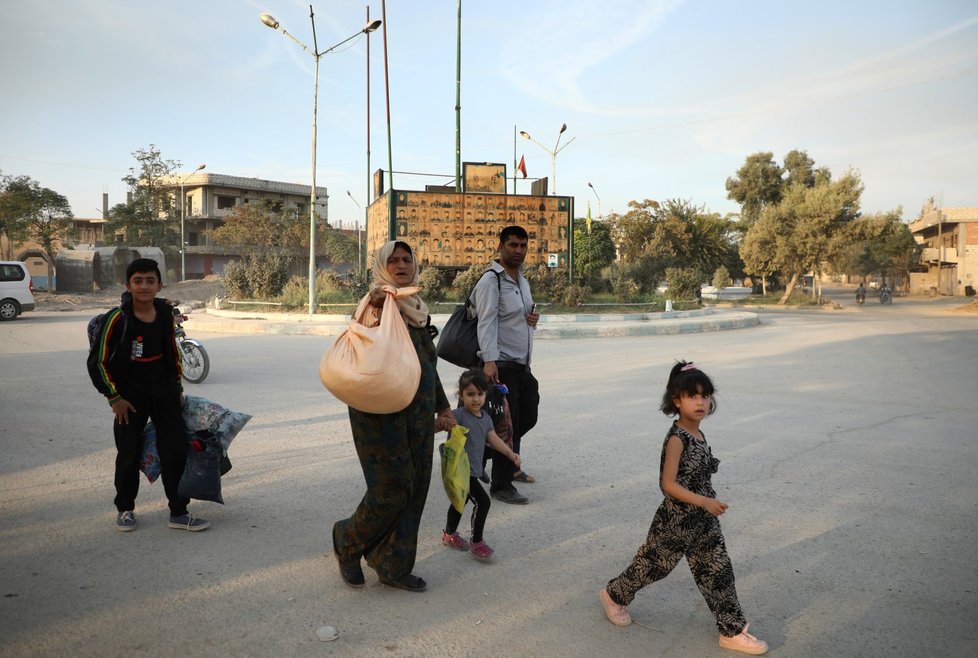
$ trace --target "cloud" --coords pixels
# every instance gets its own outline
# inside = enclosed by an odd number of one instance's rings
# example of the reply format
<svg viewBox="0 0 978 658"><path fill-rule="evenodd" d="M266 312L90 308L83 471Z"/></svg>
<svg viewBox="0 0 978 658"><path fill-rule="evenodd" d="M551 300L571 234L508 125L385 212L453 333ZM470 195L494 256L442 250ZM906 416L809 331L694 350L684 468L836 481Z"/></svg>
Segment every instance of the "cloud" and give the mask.
<svg viewBox="0 0 978 658"><path fill-rule="evenodd" d="M582 112L603 115L630 115L647 113L646 109L624 106L616 101L614 105L603 106L594 102L594 95L582 89L580 79L603 64L644 39L671 13L684 3L680 0L665 0L597 3L589 0L575 0L565 3L549 3L543 8L524 14L520 25L504 44L500 64L500 75L507 80L521 93L545 102Z"/></svg>

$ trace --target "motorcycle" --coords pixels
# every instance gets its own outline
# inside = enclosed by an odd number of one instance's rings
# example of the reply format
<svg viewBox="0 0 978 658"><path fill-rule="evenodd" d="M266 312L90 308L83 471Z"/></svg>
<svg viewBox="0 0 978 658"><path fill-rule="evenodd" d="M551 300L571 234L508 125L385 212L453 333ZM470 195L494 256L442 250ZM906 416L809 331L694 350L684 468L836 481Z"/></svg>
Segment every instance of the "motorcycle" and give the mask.
<svg viewBox="0 0 978 658"><path fill-rule="evenodd" d="M863 304L865 300L865 293L863 292L857 292L856 295L856 300L859 305Z"/></svg>
<svg viewBox="0 0 978 658"><path fill-rule="evenodd" d="M887 289L882 289L879 295L879 300L881 304L892 304L892 293Z"/></svg>
<svg viewBox="0 0 978 658"><path fill-rule="evenodd" d="M188 337L182 326L183 322L187 320L187 316L176 307L173 308L175 338L181 353L183 378L191 383L199 384L206 378L209 372L209 356L201 343L197 340Z"/></svg>

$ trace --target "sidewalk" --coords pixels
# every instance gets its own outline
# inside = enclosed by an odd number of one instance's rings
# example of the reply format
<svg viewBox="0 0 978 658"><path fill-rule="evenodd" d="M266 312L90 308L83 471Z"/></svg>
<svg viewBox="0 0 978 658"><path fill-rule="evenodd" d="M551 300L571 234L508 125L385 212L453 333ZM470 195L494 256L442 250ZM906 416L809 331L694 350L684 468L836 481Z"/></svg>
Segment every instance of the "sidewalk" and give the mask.
<svg viewBox="0 0 978 658"><path fill-rule="evenodd" d="M592 337L612 337L713 332L755 326L759 324L758 314L751 312L707 307L699 310L652 313L542 315L535 334L536 339L554 339ZM305 314L207 309L195 309L184 324L189 333L271 334L334 336L342 332L349 324L349 315L319 314L311 316ZM446 314L432 314L432 323L439 328L444 326L450 316Z"/></svg>

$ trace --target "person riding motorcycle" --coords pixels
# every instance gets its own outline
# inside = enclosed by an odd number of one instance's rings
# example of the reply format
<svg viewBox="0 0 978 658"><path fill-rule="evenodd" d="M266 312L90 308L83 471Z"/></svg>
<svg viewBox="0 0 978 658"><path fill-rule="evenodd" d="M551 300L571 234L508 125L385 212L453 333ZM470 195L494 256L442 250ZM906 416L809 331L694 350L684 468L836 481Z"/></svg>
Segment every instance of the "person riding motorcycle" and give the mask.
<svg viewBox="0 0 978 658"><path fill-rule="evenodd" d="M860 283L856 290L856 301L861 304L865 301L865 294L866 292L863 283Z"/></svg>
<svg viewBox="0 0 978 658"><path fill-rule="evenodd" d="M881 303L889 303L892 299L892 291L885 282L880 289L879 297Z"/></svg>

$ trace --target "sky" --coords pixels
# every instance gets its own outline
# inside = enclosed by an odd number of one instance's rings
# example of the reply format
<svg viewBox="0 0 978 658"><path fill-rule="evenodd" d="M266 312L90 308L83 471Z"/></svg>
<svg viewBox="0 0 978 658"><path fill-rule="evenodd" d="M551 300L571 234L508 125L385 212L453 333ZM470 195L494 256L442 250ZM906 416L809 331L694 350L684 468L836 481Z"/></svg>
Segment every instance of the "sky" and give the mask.
<svg viewBox="0 0 978 658"><path fill-rule="evenodd" d="M530 179L517 181L517 193L529 194L531 178L551 176L556 145L556 193L575 197L577 216L627 212L629 201L683 199L721 214L740 210L726 195L725 183L753 152L770 151L780 163L791 149L802 149L837 176L852 168L862 174L864 214L902 209L904 220L913 220L931 196L943 207L978 206L978 5L971 0L930 2L827 0L818 3L759 0L469 0L461 3L461 161L506 163L509 177L523 156ZM137 164L132 152L154 145L186 174L205 162L206 172L310 184L314 58L288 37L261 24L259 14L272 13L284 29L311 48L314 43L308 3L289 0L0 0L0 173L27 176L66 196L76 217L99 217L104 192L112 205L126 201L123 177ZM320 58L317 133L317 184L329 189L329 221L352 228L368 199L369 171L393 165L395 189L423 189L425 184L455 184L457 0L388 0L385 13L389 96L385 91L384 27L368 38L362 35ZM320 52L356 33L367 23L367 2L321 0L313 6ZM367 63L370 75L370 163L367 159ZM382 18L380 0L370 1L369 18ZM538 144L516 136L525 130Z"/></svg>

